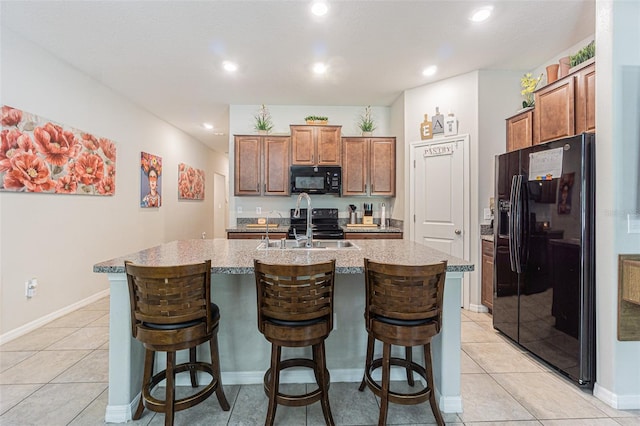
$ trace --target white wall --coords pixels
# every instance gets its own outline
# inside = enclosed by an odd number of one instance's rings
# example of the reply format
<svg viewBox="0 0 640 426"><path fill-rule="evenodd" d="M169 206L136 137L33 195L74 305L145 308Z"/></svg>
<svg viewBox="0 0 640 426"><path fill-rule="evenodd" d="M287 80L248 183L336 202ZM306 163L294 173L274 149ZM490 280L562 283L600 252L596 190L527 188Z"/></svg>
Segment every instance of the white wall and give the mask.
<svg viewBox="0 0 640 426"><path fill-rule="evenodd" d="M596 268L597 382L593 393L608 404L621 409L640 409L640 342L622 342L617 340L618 254L640 253L640 235L627 233L627 214L640 214L639 188L640 172L640 43L640 3L629 1L612 1L596 0L596 126L597 130L596 151Z"/></svg>
<svg viewBox="0 0 640 426"><path fill-rule="evenodd" d="M271 134L290 134L289 124L305 124L304 117L309 115L328 116L330 125L342 125L341 136L360 136L361 133L357 126L358 118L364 111L364 106L320 106L298 105L267 105L274 124ZM264 217L266 212L276 211L286 218L290 216L289 209L295 207L296 195L287 196L239 197L231 196L229 207L230 224L234 227L237 218L247 218ZM340 217L344 218L348 217L348 204L354 204L358 205L358 211L362 211L362 202L374 203L374 216L378 218L380 205L384 201L387 211L387 216L395 218L393 198L373 197L341 197L330 195L313 195L312 200L312 207L338 208ZM233 135L242 134L256 134L252 123L260 105L230 105L230 118L229 159L230 167L229 176L234 176L234 140ZM398 136L391 130L390 107L372 106L372 114L377 127L373 136ZM234 183L232 178L229 189L230 195L234 193ZM256 214L256 207L261 207L262 214ZM396 184L397 190L401 190L400 186ZM242 213L237 213L240 206Z"/></svg>
<svg viewBox="0 0 640 426"><path fill-rule="evenodd" d="M0 337L11 338L17 330L107 289L108 283L104 274L94 274L91 269L95 263L178 238L199 238L202 232L213 235L213 172L227 175L227 159L129 102L119 94L71 68L45 51L3 28L1 51L1 103L25 110L60 123L110 139L117 143L116 195L108 197L15 193L0 192L1 269L0 274L1 300ZM140 181L139 164L141 150L163 157L162 185L163 205L160 209L140 209L139 204ZM206 196L204 202L177 200L177 169L179 161L206 171ZM24 295L24 280L37 276L40 285L34 298L28 301Z"/></svg>

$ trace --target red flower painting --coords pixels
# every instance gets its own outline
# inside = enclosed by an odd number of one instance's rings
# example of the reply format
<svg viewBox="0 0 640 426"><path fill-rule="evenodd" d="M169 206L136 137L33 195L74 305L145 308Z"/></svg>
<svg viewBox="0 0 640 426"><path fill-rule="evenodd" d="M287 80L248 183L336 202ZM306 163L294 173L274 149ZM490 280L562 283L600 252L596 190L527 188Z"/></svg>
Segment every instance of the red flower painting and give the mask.
<svg viewBox="0 0 640 426"><path fill-rule="evenodd" d="M112 141L56 123L33 114L5 105L2 109L2 126L0 146L0 191L29 192L42 192L66 194L114 195L115 191L116 145Z"/></svg>
<svg viewBox="0 0 640 426"><path fill-rule="evenodd" d="M185 199L204 200L205 188L205 175L204 170L196 169L181 162L178 167L179 171L178 178L178 195L179 199Z"/></svg>

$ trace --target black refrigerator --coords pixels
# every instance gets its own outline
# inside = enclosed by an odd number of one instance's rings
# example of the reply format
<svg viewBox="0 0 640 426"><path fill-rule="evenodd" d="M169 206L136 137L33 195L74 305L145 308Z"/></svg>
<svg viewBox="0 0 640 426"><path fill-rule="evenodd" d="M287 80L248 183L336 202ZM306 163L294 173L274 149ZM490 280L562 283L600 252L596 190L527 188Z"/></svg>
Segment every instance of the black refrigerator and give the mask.
<svg viewBox="0 0 640 426"><path fill-rule="evenodd" d="M594 151L595 134L585 134L561 139L496 156L495 184L496 214L494 225L494 253L493 324L495 328L582 387L593 387L595 379L595 266L594 175L595 170Z"/></svg>

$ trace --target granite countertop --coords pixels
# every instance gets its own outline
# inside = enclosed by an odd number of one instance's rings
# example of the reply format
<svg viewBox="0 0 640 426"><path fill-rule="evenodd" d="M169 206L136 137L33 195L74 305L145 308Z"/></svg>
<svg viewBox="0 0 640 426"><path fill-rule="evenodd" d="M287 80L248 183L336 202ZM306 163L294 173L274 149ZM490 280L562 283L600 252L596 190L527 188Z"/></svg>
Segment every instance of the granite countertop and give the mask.
<svg viewBox="0 0 640 426"><path fill-rule="evenodd" d="M493 242L494 240L494 235L492 234L485 234L481 235L481 240L486 241Z"/></svg>
<svg viewBox="0 0 640 426"><path fill-rule="evenodd" d="M278 248L263 250L256 249L260 242L253 240L203 239L195 240L177 240L99 263L93 266L93 271L99 273L124 273L124 261L129 260L135 263L150 266L162 266L197 263L212 259L212 273L229 274L253 274L253 260L258 259L268 263L285 264L311 264L336 259L336 272L342 274L363 273L364 269L363 259L367 258L379 262L415 265L435 263L447 259L449 272L469 272L474 270L474 264L420 244L406 240L352 240L360 249L329 250L282 250Z"/></svg>

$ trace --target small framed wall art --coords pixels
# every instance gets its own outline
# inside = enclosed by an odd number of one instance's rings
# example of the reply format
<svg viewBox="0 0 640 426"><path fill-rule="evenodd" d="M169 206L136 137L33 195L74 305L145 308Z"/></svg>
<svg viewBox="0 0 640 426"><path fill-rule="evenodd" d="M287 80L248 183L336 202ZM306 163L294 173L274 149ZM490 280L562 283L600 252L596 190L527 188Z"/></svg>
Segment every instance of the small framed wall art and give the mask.
<svg viewBox="0 0 640 426"><path fill-rule="evenodd" d="M197 169L180 162L178 169L178 199L200 200L204 200L205 192L205 174L204 170Z"/></svg>
<svg viewBox="0 0 640 426"><path fill-rule="evenodd" d="M158 156L144 152L141 152L141 191L140 206L143 208L157 208L161 206L162 200L161 196L162 188L162 158Z"/></svg>

